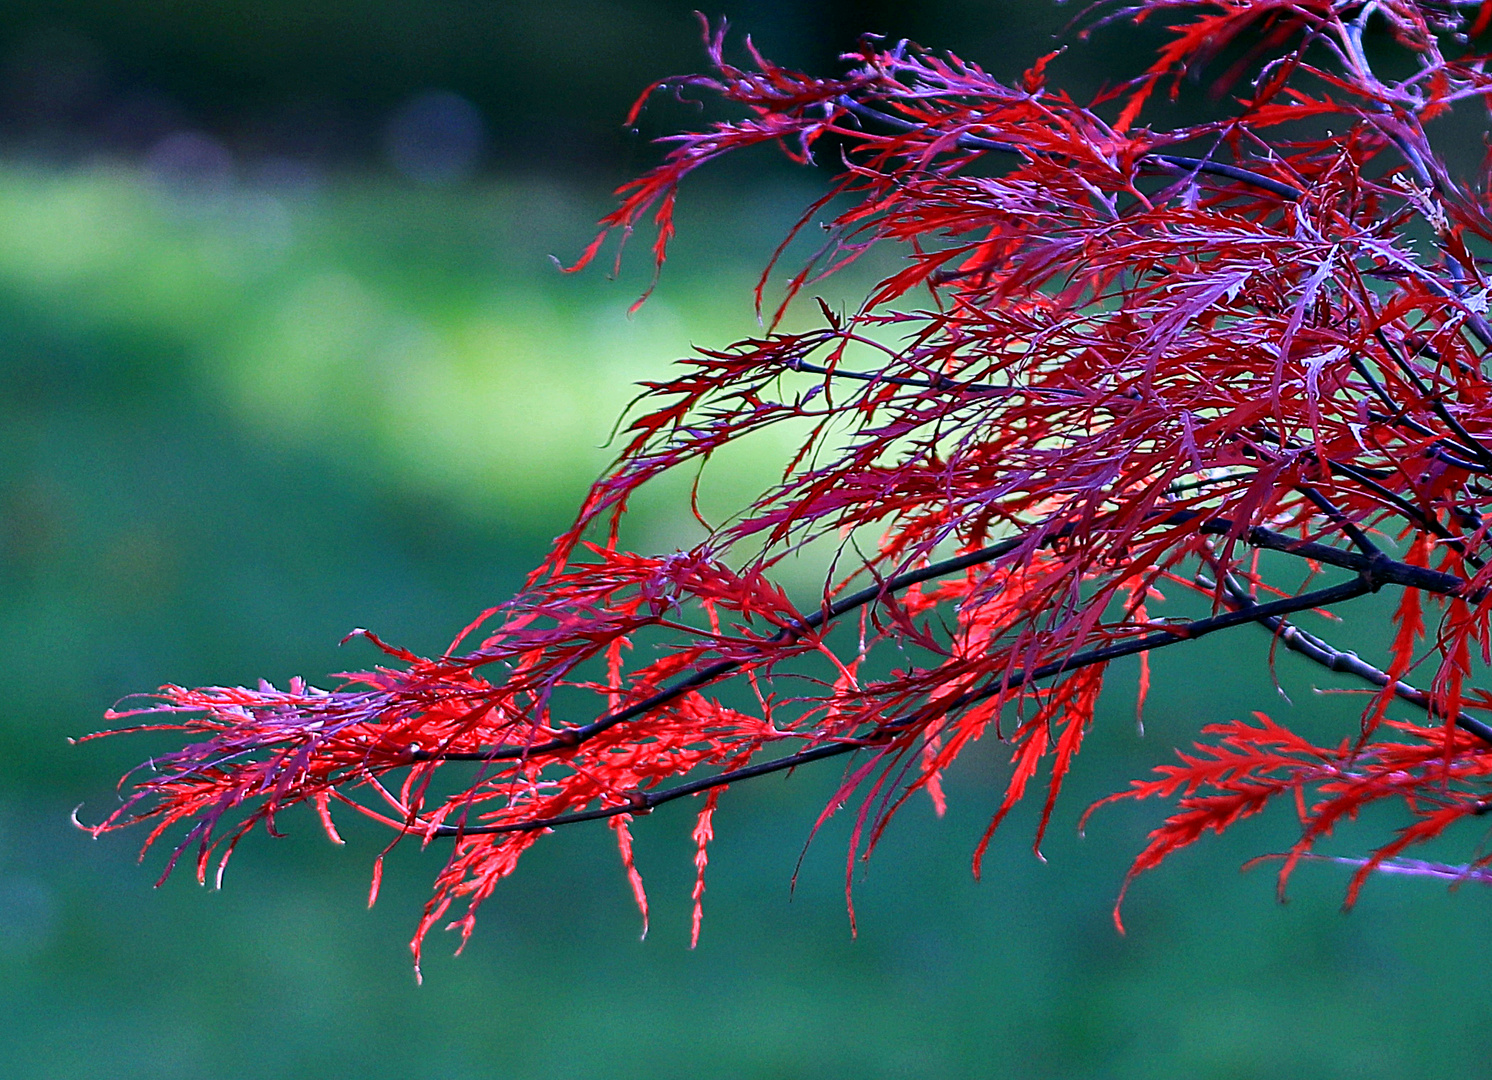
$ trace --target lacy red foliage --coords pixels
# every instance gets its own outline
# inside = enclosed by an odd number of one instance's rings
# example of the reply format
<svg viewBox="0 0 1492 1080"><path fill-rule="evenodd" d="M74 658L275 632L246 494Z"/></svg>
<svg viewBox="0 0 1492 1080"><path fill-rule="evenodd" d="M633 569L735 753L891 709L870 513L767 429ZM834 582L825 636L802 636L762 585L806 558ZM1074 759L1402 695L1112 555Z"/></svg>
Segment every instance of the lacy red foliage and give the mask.
<svg viewBox="0 0 1492 1080"><path fill-rule="evenodd" d="M392 666L345 676L338 690L163 687L158 703L113 715L196 737L129 780L123 805L92 831L150 824L148 843L184 825L167 869L189 852L201 877L250 830L307 801L334 837L333 803L373 818L400 836L453 845L414 941L464 903L452 926L469 936L476 910L532 843L561 824L608 817L643 912L629 824L661 803L699 794L695 933L716 803L725 786L834 756L850 760L826 816L857 801L850 861L867 852L908 795L924 789L942 809L941 772L986 732L1009 744L1014 769L990 830L1046 775L1041 831L1090 723L1107 664L1225 630L1272 634L1280 647L1376 688L1336 745L1320 747L1265 718L1206 726L1200 746L1115 798L1168 798L1177 806L1136 860L1130 876L1283 797L1298 808L1301 840L1284 856L1280 883L1341 820L1386 799L1406 816L1402 830L1358 861L1348 901L1373 869L1483 880L1489 871L1399 858L1404 850L1487 808L1492 745L1472 657L1488 662L1492 572L1485 564L1492 428L1483 247L1492 237L1484 170L1466 180L1446 165L1425 125L1459 103L1484 108L1492 83L1472 45L1492 6L1466 0L1138 0L1097 20L1165 20L1171 36L1153 67L1087 107L1046 86L1048 56L1011 87L955 56L868 41L833 80L784 70L751 51L747 69L726 62L724 26L706 34L712 70L653 88L716 98L745 116L669 137L665 162L631 184L576 268L651 214L663 263L679 182L716 157L760 143L843 162L830 191L803 216L829 215L829 243L787 283L785 301L874 248L893 244L904 259L848 317L822 306L818 330L764 335L682 360L669 380L646 384L619 457L518 597L485 613L440 656L423 658L381 644ZM760 430L783 423L804 436L778 482L692 550L652 556L619 549L619 519L639 486ZM1336 649L1288 620L1390 587L1404 591L1380 667ZM1153 99L1199 73L1236 99L1222 118L1169 130L1145 125ZM814 542L835 549L823 593L795 600L773 577ZM1196 617L1155 618L1160 586L1201 597Z"/></svg>

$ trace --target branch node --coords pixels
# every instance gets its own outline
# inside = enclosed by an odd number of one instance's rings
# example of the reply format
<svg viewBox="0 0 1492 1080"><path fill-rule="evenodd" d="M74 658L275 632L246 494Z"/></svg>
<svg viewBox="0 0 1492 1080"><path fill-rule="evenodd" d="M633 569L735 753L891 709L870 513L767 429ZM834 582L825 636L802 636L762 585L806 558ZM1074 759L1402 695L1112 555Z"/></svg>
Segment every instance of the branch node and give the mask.
<svg viewBox="0 0 1492 1080"><path fill-rule="evenodd" d="M1392 574L1395 564L1393 559L1380 551L1375 551L1369 558L1367 565L1359 572L1359 576L1370 592L1377 593L1383 586L1392 580Z"/></svg>

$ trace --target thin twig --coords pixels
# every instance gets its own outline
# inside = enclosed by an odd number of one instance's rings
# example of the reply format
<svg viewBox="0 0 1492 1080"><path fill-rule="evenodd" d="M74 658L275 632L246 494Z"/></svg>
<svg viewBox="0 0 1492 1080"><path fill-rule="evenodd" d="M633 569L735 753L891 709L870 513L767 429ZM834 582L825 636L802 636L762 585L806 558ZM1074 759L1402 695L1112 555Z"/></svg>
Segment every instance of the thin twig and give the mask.
<svg viewBox="0 0 1492 1080"><path fill-rule="evenodd" d="M1293 201L1306 194L1298 188L1237 166L1196 158L1160 153L1142 155L1138 162L1173 173L1214 175L1242 183ZM918 124L868 106L846 95L837 98L838 104L853 114L905 133L931 130L928 125ZM1018 144L990 139L962 132L954 138L954 143L961 149L1002 152L1028 156L1029 149Z"/></svg>
<svg viewBox="0 0 1492 1080"><path fill-rule="evenodd" d="M1381 549L1353 522L1334 504L1313 487L1301 484L1297 489L1319 509L1365 554L1371 557L1382 554Z"/></svg>
<svg viewBox="0 0 1492 1080"><path fill-rule="evenodd" d="M1352 651L1337 649L1322 639L1277 616L1258 616L1255 621L1268 630L1290 650L1333 672L1349 674L1380 688L1389 688L1395 697L1419 707L1433 717L1443 720L1446 716L1430 694L1401 679L1392 679L1388 673L1368 663ZM1244 612L1256 606L1256 602L1229 574L1224 579L1227 595L1224 600ZM1492 726L1460 711L1454 719L1458 727L1492 745ZM1207 588L1215 584L1204 578L1198 580Z"/></svg>
<svg viewBox="0 0 1492 1080"><path fill-rule="evenodd" d="M1040 388L1020 385L1002 386L981 383L961 382L946 376L939 376L937 381L916 379L879 373L828 367L796 359L788 362L787 367L794 371L877 384L888 384L929 391L953 391L969 393L1015 395L1020 394L1033 396L1048 395L1061 397L1080 398L1084 396L1081 391L1064 388Z"/></svg>
<svg viewBox="0 0 1492 1080"><path fill-rule="evenodd" d="M1478 459L1484 467L1492 464L1492 451L1471 434L1446 407L1438 393L1433 392L1424 382L1408 360L1392 345L1381 327L1375 330L1375 337L1397 366L1437 416L1453 430L1464 447Z"/></svg>

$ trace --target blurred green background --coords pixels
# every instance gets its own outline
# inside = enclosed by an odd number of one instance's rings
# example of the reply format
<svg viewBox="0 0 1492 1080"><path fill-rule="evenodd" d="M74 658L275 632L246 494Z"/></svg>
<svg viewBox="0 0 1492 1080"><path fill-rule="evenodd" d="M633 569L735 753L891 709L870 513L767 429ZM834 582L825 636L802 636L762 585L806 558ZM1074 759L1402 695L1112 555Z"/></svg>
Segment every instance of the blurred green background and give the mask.
<svg viewBox="0 0 1492 1080"><path fill-rule="evenodd" d="M732 790L717 817L701 946L687 949L691 808L668 806L635 830L655 913L645 942L607 829L576 828L546 840L488 905L464 956L437 933L417 988L405 946L441 852L397 851L375 910L363 904L378 833L349 823L347 848L332 848L307 816L284 820L290 839L245 842L220 893L179 878L153 891L160 854L135 865L135 836L90 840L67 821L107 814L118 774L166 743L144 737L72 746L120 696L160 685L322 676L377 661L366 644L335 645L356 625L418 650L438 650L473 613L507 595L576 506L630 386L698 343L719 345L753 330L748 289L772 244L824 178L761 155L703 176L685 195L677 253L654 299L633 319L624 310L648 279L641 243L621 277L560 275L548 257L578 254L614 186L657 159L647 138L689 114L663 103L631 134L618 123L643 84L703 63L688 2L576 0L539 5L485 0L5 1L0 7L0 625L7 675L0 731L0 1076L23 1078L375 1078L1394 1077L1485 1075L1489 1036L1475 1006L1492 954L1483 895L1404 879L1375 882L1349 917L1338 911L1345 870L1308 865L1282 907L1267 869L1239 875L1239 863L1291 839L1289 815L1270 815L1178 858L1132 890L1123 938L1109 920L1121 875L1161 808L1115 807L1075 837L1080 808L1164 759L1203 722L1263 708L1323 732L1352 714L1352 702L1312 695L1313 675L1280 662L1293 707L1272 690L1261 641L1205 642L1158 657L1145 738L1136 734L1126 672L1119 672L1040 863L1030 854L1031 813L1008 823L976 884L968 858L1007 775L998 747L978 747L951 780L948 818L910 805L856 885L860 936L851 940L843 902L843 822L818 837L791 898L792 870L833 770ZM824 67L863 30L917 37L1013 77L1073 12L1038 0L888 4L742 2L728 13L774 58ZM1137 54L1134 38L1113 32L1063 58L1062 80L1086 94ZM661 550L690 540L692 524L667 489L639 505L636 544ZM743 495L752 461L709 478L718 499ZM1345 637L1370 647L1371 613Z"/></svg>

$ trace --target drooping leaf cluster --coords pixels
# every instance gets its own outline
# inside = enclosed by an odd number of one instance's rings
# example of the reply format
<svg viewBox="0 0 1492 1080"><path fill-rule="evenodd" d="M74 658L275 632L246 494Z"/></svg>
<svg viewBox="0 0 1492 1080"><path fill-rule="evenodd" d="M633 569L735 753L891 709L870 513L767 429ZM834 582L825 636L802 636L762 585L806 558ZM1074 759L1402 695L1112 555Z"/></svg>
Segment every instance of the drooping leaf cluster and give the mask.
<svg viewBox="0 0 1492 1080"><path fill-rule="evenodd" d="M1035 786L1044 788L1038 845L1113 660L1149 653L1222 631L1272 635L1278 647L1362 681L1370 693L1334 745L1317 746L1267 718L1206 726L1197 747L1115 797L1175 801L1130 874L1281 799L1299 811L1302 839L1285 857L1280 881L1339 823L1375 801L1398 805L1405 826L1358 862L1351 894L1373 869L1485 879L1484 859L1461 869L1399 856L1488 807L1492 697L1473 681L1490 648L1486 505L1492 496L1492 403L1482 358L1492 347L1484 251L1492 236L1485 168L1453 171L1432 135L1442 114L1485 109L1492 83L1474 43L1492 18L1492 0L1141 0L1095 11L1089 25L1162 20L1169 40L1151 68L1085 106L1047 85L1048 55L1010 86L961 57L868 39L834 79L782 69L750 49L748 67L727 61L724 25L706 31L710 70L650 90L720 99L735 117L667 138L664 163L628 185L578 269L612 237L651 223L663 264L680 182L715 158L763 143L839 166L835 181L799 224L826 217L828 243L792 275L763 335L685 358L634 405L620 455L518 597L482 614L441 656L421 657L380 643L390 666L346 676L336 690L165 686L148 706L110 715L192 738L130 779L123 804L95 832L144 823L207 874L244 835L294 804L311 803L334 839L337 807L452 849L414 939L447 919L467 937L477 909L530 845L560 824L606 818L645 915L630 833L636 817L667 801L698 795L695 936L715 808L727 786L829 757L844 758L842 782L824 816L850 806L852 866L908 797L923 790L942 808L941 774L974 739L1001 739L1014 765L989 831ZM619 522L637 489L669 471L698 469L715 451L774 426L801 437L779 480L691 549L658 555L622 549ZM1343 652L1290 622L1296 612L1339 607L1386 588L1403 592L1378 659ZM780 315L820 278L884 247L901 259L851 314L820 305L817 329L787 333ZM1192 75L1229 99L1223 116L1170 130L1152 125ZM830 548L822 592L795 599L780 582L786 565ZM1157 617L1158 599L1197 596L1197 617Z"/></svg>

